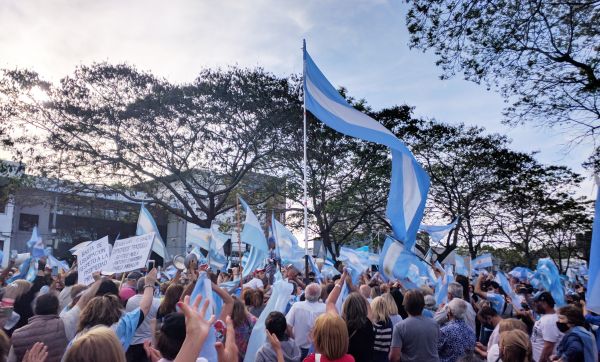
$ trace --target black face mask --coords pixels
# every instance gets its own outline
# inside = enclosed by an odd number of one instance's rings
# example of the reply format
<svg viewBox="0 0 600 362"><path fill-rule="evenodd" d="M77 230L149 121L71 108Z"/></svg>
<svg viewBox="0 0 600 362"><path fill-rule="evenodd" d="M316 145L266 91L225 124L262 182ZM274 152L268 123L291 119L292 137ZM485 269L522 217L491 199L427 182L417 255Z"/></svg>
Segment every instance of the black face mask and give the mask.
<svg viewBox="0 0 600 362"><path fill-rule="evenodd" d="M556 325L560 332L564 333L568 331L570 329L566 323L558 322L556 322Z"/></svg>

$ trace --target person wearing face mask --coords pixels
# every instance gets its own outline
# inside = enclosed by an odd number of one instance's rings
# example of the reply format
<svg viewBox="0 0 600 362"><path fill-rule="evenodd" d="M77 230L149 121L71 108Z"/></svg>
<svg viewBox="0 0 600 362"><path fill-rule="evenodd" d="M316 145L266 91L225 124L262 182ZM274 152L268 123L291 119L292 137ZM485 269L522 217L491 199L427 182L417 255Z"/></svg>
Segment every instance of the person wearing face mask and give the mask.
<svg viewBox="0 0 600 362"><path fill-rule="evenodd" d="M563 335L558 329L556 324L558 317L554 308L555 302L552 296L549 292L543 292L535 296L534 301L535 310L541 317L535 322L531 338L533 350L533 360L536 362L548 362L551 355L555 354L556 348Z"/></svg>
<svg viewBox="0 0 600 362"><path fill-rule="evenodd" d="M558 329L565 334L558 346L556 355L552 356L552 361L571 362L598 362L598 353L594 336L589 330L585 328L585 319L582 310L572 305L568 305L559 309L558 314L558 321L555 323Z"/></svg>

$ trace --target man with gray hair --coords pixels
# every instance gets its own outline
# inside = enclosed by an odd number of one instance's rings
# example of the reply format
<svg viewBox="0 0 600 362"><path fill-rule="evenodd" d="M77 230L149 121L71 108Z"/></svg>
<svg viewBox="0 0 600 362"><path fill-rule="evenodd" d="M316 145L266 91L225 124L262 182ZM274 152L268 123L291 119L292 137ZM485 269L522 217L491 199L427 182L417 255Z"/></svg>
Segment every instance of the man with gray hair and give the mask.
<svg viewBox="0 0 600 362"><path fill-rule="evenodd" d="M455 282L451 282L448 286L448 305L453 299L458 299L462 300L463 296L463 288L461 284ZM474 331L476 330L476 313L470 303L466 302L466 310L464 314L464 319L467 325ZM448 322L448 316L447 309L444 305L435 314L434 318L439 325L441 326Z"/></svg>
<svg viewBox="0 0 600 362"><path fill-rule="evenodd" d="M438 342L438 354L441 362L456 361L465 356L473 354L476 341L476 336L474 330L469 327L465 322L465 318L468 310L468 303L459 298L454 297L445 307L448 322L440 328L440 332Z"/></svg>
<svg viewBox="0 0 600 362"><path fill-rule="evenodd" d="M324 303L319 301L321 293L321 286L316 283L310 283L304 290L305 301L298 302L294 303L286 316L286 320L288 325L288 335L295 338L296 343L301 349L301 361L305 358L308 353L311 343L309 336L315 321L318 316L324 313L326 308Z"/></svg>

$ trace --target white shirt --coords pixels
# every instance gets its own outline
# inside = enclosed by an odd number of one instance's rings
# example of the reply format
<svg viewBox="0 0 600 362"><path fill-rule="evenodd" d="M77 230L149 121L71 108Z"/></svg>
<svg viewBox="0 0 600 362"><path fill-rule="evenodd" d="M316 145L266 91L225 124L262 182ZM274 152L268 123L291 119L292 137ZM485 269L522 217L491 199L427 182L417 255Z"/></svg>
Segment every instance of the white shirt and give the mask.
<svg viewBox="0 0 600 362"><path fill-rule="evenodd" d="M487 349L491 349L492 346L499 343L499 323L498 323L492 332L489 338L487 346Z"/></svg>
<svg viewBox="0 0 600 362"><path fill-rule="evenodd" d="M251 279L248 283L243 284L243 288L248 288L257 289L265 287L261 279L254 277L256 278Z"/></svg>
<svg viewBox="0 0 600 362"><path fill-rule="evenodd" d="M499 345L497 344L493 344L487 351L487 362L502 362L501 358L500 360L499 357Z"/></svg>
<svg viewBox="0 0 600 362"><path fill-rule="evenodd" d="M153 298L152 304L147 315L145 316L144 320L140 326L136 330L130 345L143 344L147 340L152 340L152 322L156 319L156 315L158 310L160 306L160 299ZM142 294L136 294L136 295L128 299L126 306L126 312L130 312L134 310L139 307L143 296Z"/></svg>
<svg viewBox="0 0 600 362"><path fill-rule="evenodd" d="M288 325L292 326L296 344L301 348L309 348L312 342L311 342L309 337L315 321L318 316L325 313L326 307L324 303L320 302L314 302L303 301L294 303L286 316L286 320Z"/></svg>
<svg viewBox="0 0 600 362"><path fill-rule="evenodd" d="M531 338L533 353L533 360L537 362L541 356L545 341L555 343L552 354L556 354L556 349L563 335L558 329L556 323L558 320L558 316L555 312L551 314L545 314L541 316L539 320L535 322Z"/></svg>

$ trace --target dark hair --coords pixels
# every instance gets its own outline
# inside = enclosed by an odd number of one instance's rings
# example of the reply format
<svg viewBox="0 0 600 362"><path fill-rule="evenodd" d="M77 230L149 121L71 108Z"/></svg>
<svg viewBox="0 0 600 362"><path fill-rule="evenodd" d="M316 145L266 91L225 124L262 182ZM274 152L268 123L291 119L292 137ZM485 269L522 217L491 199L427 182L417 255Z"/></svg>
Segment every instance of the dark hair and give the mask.
<svg viewBox="0 0 600 362"><path fill-rule="evenodd" d="M390 292L396 304L398 310L398 314L404 319L408 318L408 314L405 309L403 305L404 297L401 291L397 288L393 288Z"/></svg>
<svg viewBox="0 0 600 362"><path fill-rule="evenodd" d="M456 275L455 280L458 283L463 287L463 300L470 302L469 293L469 280L466 276L460 275Z"/></svg>
<svg viewBox="0 0 600 362"><path fill-rule="evenodd" d="M249 307L254 306L255 302L254 303L255 297L255 290L252 288L245 288L242 293L242 299L244 300L244 304Z"/></svg>
<svg viewBox="0 0 600 362"><path fill-rule="evenodd" d="M257 307L261 307L264 303L264 292L260 289L255 289L253 295L253 306L259 308Z"/></svg>
<svg viewBox="0 0 600 362"><path fill-rule="evenodd" d="M157 348L160 352L163 358L174 361L186 337L185 320L183 313L171 313L166 315L164 319L157 337Z"/></svg>
<svg viewBox="0 0 600 362"><path fill-rule="evenodd" d="M576 326L586 326L585 318L581 309L572 305L568 305L560 308L559 307L558 314L567 317L568 323L572 324Z"/></svg>
<svg viewBox="0 0 600 362"><path fill-rule="evenodd" d="M415 290L410 290L405 293L403 303L404 308L408 314L412 316L416 316L421 315L425 305L424 297L423 293L419 290L413 289Z"/></svg>
<svg viewBox="0 0 600 362"><path fill-rule="evenodd" d="M357 292L351 292L347 297L342 306L342 317L346 322L349 332L358 330L368 323L368 303L366 299L361 295Z"/></svg>
<svg viewBox="0 0 600 362"><path fill-rule="evenodd" d="M71 286L76 284L78 280L78 273L77 271L73 271L66 276L64 282L65 286Z"/></svg>
<svg viewBox="0 0 600 362"><path fill-rule="evenodd" d="M534 301L539 302L546 302L550 308L554 308L555 304L555 300L550 292L545 291L534 297Z"/></svg>
<svg viewBox="0 0 600 362"><path fill-rule="evenodd" d="M109 327L118 322L122 315L123 306L120 300L116 295L111 293L100 296L96 296L90 300L81 312L79 322L78 333L86 328L90 328L99 325L103 325Z"/></svg>
<svg viewBox="0 0 600 362"><path fill-rule="evenodd" d="M267 317L265 321L265 326L267 330L271 333L275 334L280 341L287 340L286 332L287 324L285 316L281 312L273 311Z"/></svg>
<svg viewBox="0 0 600 362"><path fill-rule="evenodd" d="M490 306L483 306L479 311L477 315L479 318L483 320L484 319L487 317L493 317L498 316L498 314L496 310Z"/></svg>
<svg viewBox="0 0 600 362"><path fill-rule="evenodd" d="M54 315L58 314L59 302L57 296L52 293L47 293L42 295L41 295L36 298L35 307L35 315Z"/></svg>
<svg viewBox="0 0 600 362"><path fill-rule="evenodd" d="M109 279L106 279L101 282L96 294L96 296L101 296L105 295L110 294L117 296L119 295L119 291L117 286L113 281Z"/></svg>

